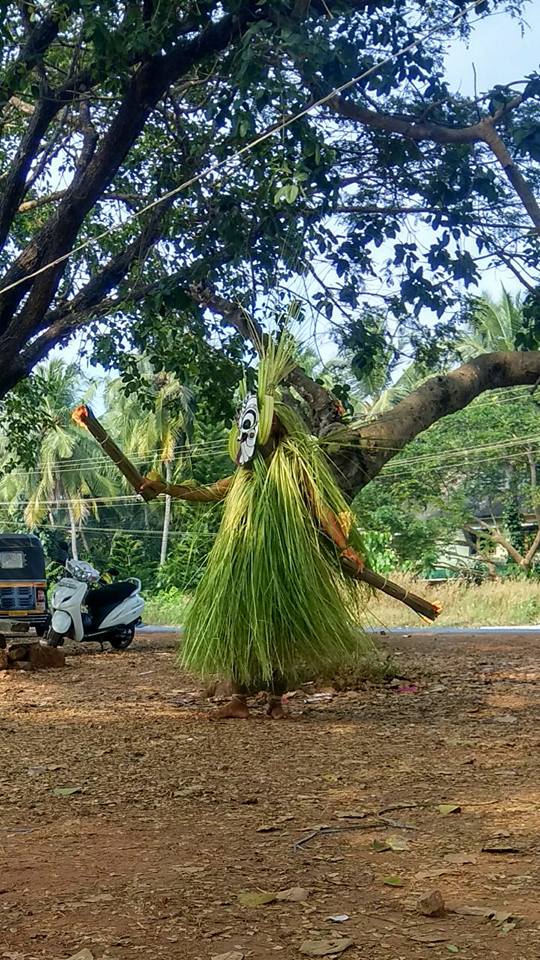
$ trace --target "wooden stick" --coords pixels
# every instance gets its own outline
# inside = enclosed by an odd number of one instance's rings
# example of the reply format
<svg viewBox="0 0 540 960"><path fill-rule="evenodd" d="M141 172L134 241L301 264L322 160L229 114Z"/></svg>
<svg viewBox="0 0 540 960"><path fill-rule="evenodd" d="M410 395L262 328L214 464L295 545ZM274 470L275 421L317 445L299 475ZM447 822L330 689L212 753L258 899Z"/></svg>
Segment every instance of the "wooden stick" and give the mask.
<svg viewBox="0 0 540 960"><path fill-rule="evenodd" d="M155 493L144 488L145 479L117 445L109 436L99 421L94 415L89 407L85 405L80 405L72 411L72 419L78 424L85 427L100 445L109 458L113 461L135 491L148 501L155 497Z"/></svg>
<svg viewBox="0 0 540 960"><path fill-rule="evenodd" d="M218 502L223 500L228 492L234 476L228 476L208 485L202 485L194 483L174 484L160 480L144 479L143 491L149 489L154 491L153 495L157 496L161 493L167 494L173 498L202 503Z"/></svg>
<svg viewBox="0 0 540 960"><path fill-rule="evenodd" d="M144 477L136 468L112 439L88 406L80 405L72 413L72 419L78 424L85 427L98 442L104 451L111 459L136 492L140 494L144 500L149 501L164 493L173 497L190 501L207 503L220 501L224 499L233 477L226 477L211 485L183 484L168 484L158 479L154 480Z"/></svg>
<svg viewBox="0 0 540 960"><path fill-rule="evenodd" d="M323 530L340 551L340 558L343 569L350 577L364 582L378 590L402 602L421 615L433 621L439 616L442 607L437 603L433 604L373 571L366 567L358 553L350 546L337 517L329 508L319 518Z"/></svg>
<svg viewBox="0 0 540 960"><path fill-rule="evenodd" d="M437 603L431 603L425 599L411 592L364 566L360 571L356 566L352 566L347 559L342 558L342 566L349 576L364 582L378 590L400 601L422 616L432 621L436 620L441 611L441 606Z"/></svg>

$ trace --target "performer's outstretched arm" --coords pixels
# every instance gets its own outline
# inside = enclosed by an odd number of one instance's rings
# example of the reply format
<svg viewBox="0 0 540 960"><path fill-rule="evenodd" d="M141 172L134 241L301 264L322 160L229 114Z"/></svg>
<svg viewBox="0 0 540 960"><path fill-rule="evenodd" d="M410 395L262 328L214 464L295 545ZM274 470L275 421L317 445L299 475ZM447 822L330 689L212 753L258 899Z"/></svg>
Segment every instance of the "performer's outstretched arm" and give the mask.
<svg viewBox="0 0 540 960"><path fill-rule="evenodd" d="M441 605L437 603L431 603L366 567L362 558L355 549L350 546L338 516L328 508L323 511L319 511L319 522L326 536L334 543L338 550L343 571L353 578L363 581L372 587L404 603L420 615L433 621L438 617L441 611Z"/></svg>
<svg viewBox="0 0 540 960"><path fill-rule="evenodd" d="M229 476L208 485L200 485L195 483L177 484L168 483L160 479L145 478L138 491L146 500L153 499L161 494L165 494L175 498L196 502L218 502L224 499L230 487L233 477Z"/></svg>
<svg viewBox="0 0 540 960"><path fill-rule="evenodd" d="M103 450L111 459L133 488L138 493L146 500L151 500L164 493L176 498L197 502L218 502L226 496L233 477L228 477L207 486L194 483L187 483L183 485L168 484L162 480L143 477L110 436L88 406L81 405L72 412L72 419L81 426L85 427L97 441Z"/></svg>

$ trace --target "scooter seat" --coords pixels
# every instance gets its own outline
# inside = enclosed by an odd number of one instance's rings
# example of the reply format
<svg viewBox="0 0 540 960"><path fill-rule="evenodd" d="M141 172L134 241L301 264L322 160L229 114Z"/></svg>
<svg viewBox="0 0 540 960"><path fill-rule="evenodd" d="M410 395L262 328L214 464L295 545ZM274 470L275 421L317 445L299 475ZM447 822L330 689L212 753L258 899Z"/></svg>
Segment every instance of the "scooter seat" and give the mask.
<svg viewBox="0 0 540 960"><path fill-rule="evenodd" d="M117 604L125 600L137 591L137 585L131 581L119 581L89 591L86 598L86 604L90 612L94 614L98 612L102 612L103 608L108 607L112 608Z"/></svg>

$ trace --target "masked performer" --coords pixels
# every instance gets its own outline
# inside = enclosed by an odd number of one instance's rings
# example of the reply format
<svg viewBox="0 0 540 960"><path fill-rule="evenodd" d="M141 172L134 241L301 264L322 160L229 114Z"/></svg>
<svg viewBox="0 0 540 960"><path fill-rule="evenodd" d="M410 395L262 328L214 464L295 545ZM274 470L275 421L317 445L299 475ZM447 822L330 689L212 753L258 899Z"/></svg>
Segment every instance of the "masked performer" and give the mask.
<svg viewBox="0 0 540 960"><path fill-rule="evenodd" d="M233 475L209 486L167 484L161 480L145 479L137 487L146 500L165 492L174 497L202 502L225 500L223 518L202 578L187 611L180 663L203 678L219 677L231 684L232 698L211 715L216 719L248 717L248 696L267 690L269 716L275 719L283 717L282 694L309 670L314 675L369 650L371 642L358 626L359 611L366 600L366 584L383 589L434 620L440 609L382 578L365 566L363 546L355 522L318 440L308 433L301 418L280 397L280 385L294 365L294 343L284 335L277 346L269 346L259 364L257 394L245 397L239 420L230 433L229 452L238 467ZM77 418L92 430L92 415L78 409ZM111 452L93 429L105 450Z"/></svg>

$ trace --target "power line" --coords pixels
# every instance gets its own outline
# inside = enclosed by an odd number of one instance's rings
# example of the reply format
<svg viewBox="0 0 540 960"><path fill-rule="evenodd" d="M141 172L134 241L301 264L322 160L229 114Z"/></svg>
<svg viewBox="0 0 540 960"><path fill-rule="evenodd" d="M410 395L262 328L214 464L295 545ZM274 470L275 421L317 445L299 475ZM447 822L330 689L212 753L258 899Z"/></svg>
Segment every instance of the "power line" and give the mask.
<svg viewBox="0 0 540 960"><path fill-rule="evenodd" d="M478 445L473 447L447 448L440 453L426 454L415 457L405 458L396 462L395 466L410 464L415 464L427 462L433 460L443 460L452 459L457 456L461 458L469 453L473 454L477 452L489 451L506 448L513 446L526 446L531 443L536 443L540 442L540 434L536 435L526 436L504 441L498 441L490 444Z"/></svg>
<svg viewBox="0 0 540 960"><path fill-rule="evenodd" d="M275 134L280 133L318 107L322 106L376 72L382 67L392 63L402 55L413 50L440 30L456 25L472 10L477 7L477 0L473 0L465 8L445 23L436 25L424 34L377 63L350 80L336 87L330 92L288 118L277 123L228 157L210 164L200 172L166 193L161 197L144 206L139 210L129 212L121 223L114 224L94 237L88 238L68 252L27 275L0 289L0 296L8 292L64 262L73 255L102 240L166 201L176 196L204 178L234 162Z"/></svg>
<svg viewBox="0 0 540 960"><path fill-rule="evenodd" d="M515 455L497 455L490 457L480 458L476 460L472 460L465 464L457 460L447 463L426 465L423 470L429 473L444 471L451 472L456 471L462 474L469 468L469 477L472 473L472 468L482 464L493 463L500 463L504 462L515 463ZM410 479L418 476L418 472L410 468L403 471L398 470L382 472L372 479L376 481L390 480L398 478L401 479Z"/></svg>
<svg viewBox="0 0 540 960"><path fill-rule="evenodd" d="M382 467L385 475L402 473L403 468L412 465L423 466L433 462L439 465L452 465L457 457L461 461L464 456L514 447L520 447L540 442L540 434L519 437L514 439L469 447L452 448L448 447L433 453L398 459ZM0 501L0 505L10 505L15 502L22 506L31 504L58 506L71 503L112 505L119 502L135 503L140 502L139 494L116 494L97 496L42 499L32 499L21 501ZM367 440L366 447L371 450L375 444L375 450L388 451L398 453L403 449ZM351 452L362 448L362 443L340 443L329 439L328 444L332 446L351 447ZM64 470L60 469L53 471L55 475L71 471L71 466ZM27 476L30 470L17 475ZM7 476L13 477L18 474L14 473ZM104 463L109 463L108 459L104 459Z"/></svg>
<svg viewBox="0 0 540 960"><path fill-rule="evenodd" d="M529 401L532 399L530 395L530 388L526 388L527 392L518 396L510 396L485 400L479 400L475 399L465 407L454 413L459 413L466 409L477 409L492 406L498 406L504 403L510 403L521 402L525 400ZM354 425L359 428L374 423L387 413L391 412L400 401L396 399L395 403L390 403L386 409L378 413L372 415L368 412L365 418L361 419L355 418ZM359 382L351 379L345 381L346 385L351 386ZM403 400L415 391L412 388L408 393L404 394ZM424 383L432 377L426 380L421 382ZM374 405L379 401L375 400Z"/></svg>
<svg viewBox="0 0 540 960"><path fill-rule="evenodd" d="M449 455L446 459L452 459L454 455L462 457L468 453L474 453L480 451L491 450L513 446L525 446L530 443L540 442L540 435L532 435L505 441L498 441L491 444L479 445L472 447L452 447L442 448L440 452L401 459L395 459L395 466L420 463L434 459L445 460L445 453ZM376 439L366 438L365 446L359 441L340 442L329 437L324 439L329 447L335 447L348 448L353 452L364 449L400 453L405 447L395 447L382 443L378 443ZM385 464L382 469L386 468Z"/></svg>
<svg viewBox="0 0 540 960"><path fill-rule="evenodd" d="M95 533L124 533L132 535L145 535L162 537L162 530L132 529L127 529L115 527L83 527L84 536ZM65 530L70 531L71 527L66 525L58 524L38 524L35 529ZM214 539L217 534L197 534L197 539ZM186 535L186 531L169 531L169 536L181 537ZM77 528L77 533L82 532Z"/></svg>
<svg viewBox="0 0 540 960"><path fill-rule="evenodd" d="M175 459L179 458L182 450L186 450L186 458L191 459L195 458L202 459L218 458L227 454L226 445L223 440L215 440L192 447L181 448L175 452ZM92 469L100 464L111 465L110 458L99 455L92 457L61 461L59 465L47 471L54 475L72 472L74 467L82 473L84 469ZM370 449L386 450L398 453L404 448L394 447L376 438L365 438L365 445ZM357 440L349 442L340 441L330 436L323 441L318 441L334 447L339 446L345 447L349 446L353 449L362 448L362 436ZM161 454L161 449L148 449L147 455L140 454L130 457L131 462L138 466L148 464L152 458L152 454ZM36 467L28 470L10 471L6 476L13 478L18 476L41 475L48 469L44 467ZM505 402L528 399L524 396L515 398L505 398L476 405L476 407L495 405ZM398 461L402 464L438 456L440 454L431 454ZM503 442L509 444L529 441L534 442L540 438L534 436ZM474 450L486 449L495 445L487 445L483 447L475 447ZM441 453L449 452L453 448L442 448ZM463 453L465 449L459 448L456 452ZM377 417L365 423L376 422ZM358 426L364 425L363 420ZM497 442L497 447L502 442Z"/></svg>
<svg viewBox="0 0 540 960"><path fill-rule="evenodd" d="M82 471L91 469L102 464L112 466L112 461L108 458L97 453L95 457L91 457L79 459L67 459L59 461L60 465L49 468L45 466L32 468L25 470L17 470L11 471L5 475L11 478L19 476L25 477L31 475L49 473L53 475L72 472L74 469ZM206 444L197 448L186 449L185 459L208 459L227 455L226 443L222 441L210 441L207 449ZM142 466L151 464L153 457L149 454L153 453L157 454L162 451L150 451L148 455L129 457L130 461L137 466ZM175 454L175 459L181 459L181 453L178 458Z"/></svg>

